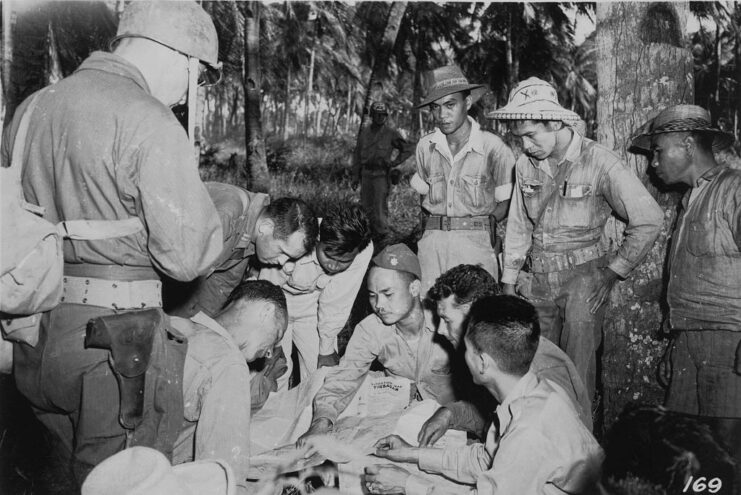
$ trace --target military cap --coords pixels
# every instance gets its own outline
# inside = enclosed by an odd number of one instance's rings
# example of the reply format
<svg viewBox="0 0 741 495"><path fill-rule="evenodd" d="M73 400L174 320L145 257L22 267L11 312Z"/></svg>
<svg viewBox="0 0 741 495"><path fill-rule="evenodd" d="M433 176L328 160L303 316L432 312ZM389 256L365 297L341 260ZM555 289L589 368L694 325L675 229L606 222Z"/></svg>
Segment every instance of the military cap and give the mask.
<svg viewBox="0 0 741 495"><path fill-rule="evenodd" d="M382 268L410 273L418 279L421 279L421 270L418 258L405 244L394 244L386 247L377 255L372 260L374 265Z"/></svg>

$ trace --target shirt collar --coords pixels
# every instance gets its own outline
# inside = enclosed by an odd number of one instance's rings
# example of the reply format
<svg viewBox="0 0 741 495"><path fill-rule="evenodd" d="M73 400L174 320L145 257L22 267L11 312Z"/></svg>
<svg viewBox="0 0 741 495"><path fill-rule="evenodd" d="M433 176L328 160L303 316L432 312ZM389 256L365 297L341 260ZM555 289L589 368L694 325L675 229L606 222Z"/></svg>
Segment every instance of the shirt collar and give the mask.
<svg viewBox="0 0 741 495"><path fill-rule="evenodd" d="M712 182L722 171L726 167L722 166L714 166L707 171L700 177L696 180L696 187L700 187L703 183L703 181L708 182Z"/></svg>
<svg viewBox="0 0 741 495"><path fill-rule="evenodd" d="M475 152L483 155L483 132L478 122L469 116L467 118L472 127L468 140L465 146L459 151L459 155L469 149ZM432 143L437 147L450 151L446 136L442 132L439 128L436 128L430 138Z"/></svg>
<svg viewBox="0 0 741 495"><path fill-rule="evenodd" d="M191 321L199 324L216 331L218 333L222 333L215 329L219 329L227 333L229 333L221 325L212 318L203 312L199 312L191 317Z"/></svg>
<svg viewBox="0 0 741 495"><path fill-rule="evenodd" d="M537 386L538 380L536 376L532 371L528 371L518 382L497 408L496 413L499 419L499 432L500 436L506 429L512 418L511 404L517 399L524 396Z"/></svg>
<svg viewBox="0 0 741 495"><path fill-rule="evenodd" d="M571 163L576 161L581 153L583 138L577 131L572 128L572 137L568 147L564 155L557 165L558 166L566 162ZM530 157L530 161L533 166L537 168L546 168L550 170L550 164L547 159L540 160Z"/></svg>
<svg viewBox="0 0 741 495"><path fill-rule="evenodd" d="M424 316L424 330L430 333L435 333L436 329L434 325L434 320L432 312L426 309L423 310ZM394 330L397 334L401 334L398 328L395 323L393 326ZM420 335L424 335L424 331L423 333Z"/></svg>
<svg viewBox="0 0 741 495"><path fill-rule="evenodd" d="M99 51L95 51L77 68L75 72L87 70L96 70L110 73L130 79L148 93L152 94L147 83L139 69L127 60L117 54Z"/></svg>

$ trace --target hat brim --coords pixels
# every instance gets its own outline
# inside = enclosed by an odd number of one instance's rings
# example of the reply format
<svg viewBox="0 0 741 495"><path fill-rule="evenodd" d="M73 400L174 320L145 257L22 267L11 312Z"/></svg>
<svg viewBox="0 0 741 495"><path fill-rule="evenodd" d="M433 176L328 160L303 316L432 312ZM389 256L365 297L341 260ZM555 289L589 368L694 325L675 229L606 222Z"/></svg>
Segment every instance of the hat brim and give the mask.
<svg viewBox="0 0 741 495"><path fill-rule="evenodd" d="M541 101L533 101L523 105L518 105L508 104L501 108L488 113L486 117L490 119L503 120L518 120L561 121L571 124L575 124L582 120L578 114L570 110L568 110L553 102L540 100Z"/></svg>
<svg viewBox="0 0 741 495"><path fill-rule="evenodd" d="M477 84L469 84L467 85L462 85L446 87L429 93L423 101L415 107L419 109L424 107L445 96L459 92L466 91L471 91L472 104L480 99L488 90L487 85Z"/></svg>
<svg viewBox="0 0 741 495"><path fill-rule="evenodd" d="M670 132L704 132L714 134L712 148L714 152L721 151L731 146L735 141L735 136L729 133L724 132L719 129L703 129L694 131L690 130L682 131L672 131L652 132L648 131L653 121L649 121L639 128L633 135L628 151L632 153L643 153L647 154L651 153L651 145L653 136Z"/></svg>
<svg viewBox="0 0 741 495"><path fill-rule="evenodd" d="M235 481L233 473L229 465L224 462L217 460L201 460L177 465L172 468L174 473L185 486L189 488L189 493L201 495L235 495Z"/></svg>

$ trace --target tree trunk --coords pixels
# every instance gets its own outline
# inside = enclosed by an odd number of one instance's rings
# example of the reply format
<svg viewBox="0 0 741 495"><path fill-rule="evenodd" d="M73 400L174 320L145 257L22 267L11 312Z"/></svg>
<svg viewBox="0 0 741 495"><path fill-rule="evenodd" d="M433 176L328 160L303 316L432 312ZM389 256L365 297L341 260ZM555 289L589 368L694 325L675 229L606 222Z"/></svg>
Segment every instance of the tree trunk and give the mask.
<svg viewBox="0 0 741 495"><path fill-rule="evenodd" d="M349 127L352 115L353 106L353 82L349 77L348 79L347 107L346 118L344 128L344 133L347 133L349 131Z"/></svg>
<svg viewBox="0 0 741 495"><path fill-rule="evenodd" d="M259 19L261 6L259 1L250 1L243 4L245 43L244 47L245 75L243 83L245 98L246 155L246 164L249 181L248 188L254 192L269 192L270 186L270 179L267 165L265 147L263 136L260 110L261 96L261 73L259 53Z"/></svg>
<svg viewBox="0 0 741 495"><path fill-rule="evenodd" d="M7 111L10 106L11 96L11 73L13 62L13 38L12 33L13 29L13 25L11 21L13 17L9 7L3 12L2 19L2 40L3 44L2 48L3 52L2 69L2 108L0 108L0 116L3 120L3 127L11 121Z"/></svg>
<svg viewBox="0 0 741 495"><path fill-rule="evenodd" d="M506 6L507 10L507 20L505 46L505 57L507 72L507 77L508 85L507 92L513 88L514 88L517 83L517 75L515 71L513 56L514 49L513 46L514 42L513 37L514 32L513 27L513 10L515 6L511 4Z"/></svg>
<svg viewBox="0 0 741 495"><path fill-rule="evenodd" d="M288 114L290 106L290 91L292 75L292 69L290 63L287 70L285 98L283 104L283 110L281 126L281 134L282 140L286 141L287 135L286 129L287 129Z"/></svg>
<svg viewBox="0 0 741 495"><path fill-rule="evenodd" d="M597 73L599 92L597 105L598 141L618 153L643 182L665 211L665 222L658 239L644 262L636 268L628 280L618 283L612 293L604 324L604 343L601 372L603 389L604 427L610 425L626 404L631 401L662 403L664 392L657 382L657 365L667 344L660 331L664 316L659 303L664 274L667 242L676 212L678 195L659 191L646 174L648 162L644 156L627 153L629 137L638 126L669 105L693 102L693 61L684 36L689 10L688 1L662 4L624 2L597 3ZM658 7L664 9L675 44L654 41L659 33L650 22L655 16L648 11ZM623 239L624 224L611 218L605 227L603 239L612 251Z"/></svg>
<svg viewBox="0 0 741 495"><path fill-rule="evenodd" d="M358 139L366 122L372 93L376 84L382 84L383 79L387 71L388 61L395 43L408 2L392 2L388 12L383 37L377 51L368 85L366 91L360 125L358 129Z"/></svg>
<svg viewBox="0 0 741 495"><path fill-rule="evenodd" d="M310 59L309 73L305 97L304 114L304 137L308 136L309 132L309 109L311 97L313 82L314 69L315 63L315 51L314 47L312 47Z"/></svg>

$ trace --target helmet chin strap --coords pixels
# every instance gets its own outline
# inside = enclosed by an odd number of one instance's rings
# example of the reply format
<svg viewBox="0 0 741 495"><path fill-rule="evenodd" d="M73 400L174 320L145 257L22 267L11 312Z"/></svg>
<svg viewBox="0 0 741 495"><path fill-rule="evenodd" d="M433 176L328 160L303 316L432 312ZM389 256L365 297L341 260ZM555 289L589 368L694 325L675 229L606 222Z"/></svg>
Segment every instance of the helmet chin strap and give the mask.
<svg viewBox="0 0 741 495"><path fill-rule="evenodd" d="M194 57L188 57L188 79L187 102L188 111L187 122L187 129L189 140L198 160L200 151L195 149L196 144L195 137L195 123L197 112L196 113L198 101L197 95L199 72L199 68L200 60Z"/></svg>

